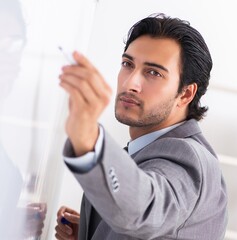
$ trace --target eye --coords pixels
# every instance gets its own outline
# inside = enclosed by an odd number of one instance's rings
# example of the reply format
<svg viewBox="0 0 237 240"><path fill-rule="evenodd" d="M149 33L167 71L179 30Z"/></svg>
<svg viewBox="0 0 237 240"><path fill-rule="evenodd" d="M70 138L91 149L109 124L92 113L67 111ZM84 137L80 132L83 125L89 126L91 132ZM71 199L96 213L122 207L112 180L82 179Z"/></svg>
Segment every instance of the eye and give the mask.
<svg viewBox="0 0 237 240"><path fill-rule="evenodd" d="M123 60L121 64L122 66L123 67L128 68L132 68L133 66L131 62L124 60L124 62Z"/></svg>
<svg viewBox="0 0 237 240"><path fill-rule="evenodd" d="M162 75L157 71L153 70L149 70L148 73L149 74L156 77L162 77Z"/></svg>

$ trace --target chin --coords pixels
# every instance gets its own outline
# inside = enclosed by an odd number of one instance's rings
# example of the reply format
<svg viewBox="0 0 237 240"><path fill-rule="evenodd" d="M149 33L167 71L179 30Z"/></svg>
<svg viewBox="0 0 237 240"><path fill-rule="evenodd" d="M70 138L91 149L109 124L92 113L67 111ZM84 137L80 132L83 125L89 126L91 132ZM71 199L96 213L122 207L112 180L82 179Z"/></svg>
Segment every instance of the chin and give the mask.
<svg viewBox="0 0 237 240"><path fill-rule="evenodd" d="M115 113L115 117L117 120L118 121L121 123L126 124L124 125L128 125L128 123L132 121L131 119L124 115L119 114Z"/></svg>
<svg viewBox="0 0 237 240"><path fill-rule="evenodd" d="M116 114L115 113L115 117L117 120L119 122L130 127L141 127L143 124L142 125L139 121L132 118L130 118L126 115L120 116L122 115Z"/></svg>

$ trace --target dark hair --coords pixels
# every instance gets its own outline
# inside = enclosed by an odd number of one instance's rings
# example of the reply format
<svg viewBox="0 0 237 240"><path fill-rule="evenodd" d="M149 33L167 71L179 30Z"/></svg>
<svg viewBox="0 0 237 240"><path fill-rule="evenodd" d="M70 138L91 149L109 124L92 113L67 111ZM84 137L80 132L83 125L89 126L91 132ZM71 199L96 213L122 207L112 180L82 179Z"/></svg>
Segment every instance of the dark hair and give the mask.
<svg viewBox="0 0 237 240"><path fill-rule="evenodd" d="M189 22L174 18L169 17L163 14L158 14L147 17L138 22L129 30L124 52L126 51L131 42L132 42L139 37L144 35L148 35L155 38L169 38L174 40L181 46L181 55L180 57L181 61L180 65L181 69L180 74L180 80L178 93L181 93L184 87L195 82L198 87L196 94L188 107L188 112L187 119L193 118L200 121L208 109L206 106L201 108L200 100L201 96L205 94L209 83L210 76L210 72L212 68L212 61L210 53L206 44L202 36L197 30L190 26Z"/></svg>

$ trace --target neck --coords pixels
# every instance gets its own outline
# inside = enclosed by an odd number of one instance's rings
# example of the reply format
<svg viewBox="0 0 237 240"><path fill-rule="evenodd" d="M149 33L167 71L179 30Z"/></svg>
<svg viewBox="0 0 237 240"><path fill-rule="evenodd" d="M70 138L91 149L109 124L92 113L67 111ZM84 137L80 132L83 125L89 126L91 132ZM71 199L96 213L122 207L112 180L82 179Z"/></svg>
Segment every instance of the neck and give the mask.
<svg viewBox="0 0 237 240"><path fill-rule="evenodd" d="M142 136L149 133L159 130L160 129L155 128L157 127L151 126L147 126L149 127L129 127L129 132L131 139L132 140L133 140Z"/></svg>

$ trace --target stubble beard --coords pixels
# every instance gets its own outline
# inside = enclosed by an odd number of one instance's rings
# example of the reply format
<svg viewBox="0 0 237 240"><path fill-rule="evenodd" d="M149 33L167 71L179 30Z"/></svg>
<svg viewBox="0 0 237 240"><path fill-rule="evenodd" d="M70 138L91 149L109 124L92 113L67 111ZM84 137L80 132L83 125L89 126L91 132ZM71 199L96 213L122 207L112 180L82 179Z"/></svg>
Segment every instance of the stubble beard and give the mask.
<svg viewBox="0 0 237 240"><path fill-rule="evenodd" d="M157 126L163 123L169 116L172 110L172 109L175 99L172 98L165 101L161 103L154 108L152 109L147 112L144 111L144 105L137 106L140 108L140 116L142 116L137 118L139 119L132 119L129 115L129 108L125 108L122 114L117 113L118 103L118 99L116 99L115 108L115 116L117 120L121 123L126 125L130 127L134 127L143 128L148 127Z"/></svg>

